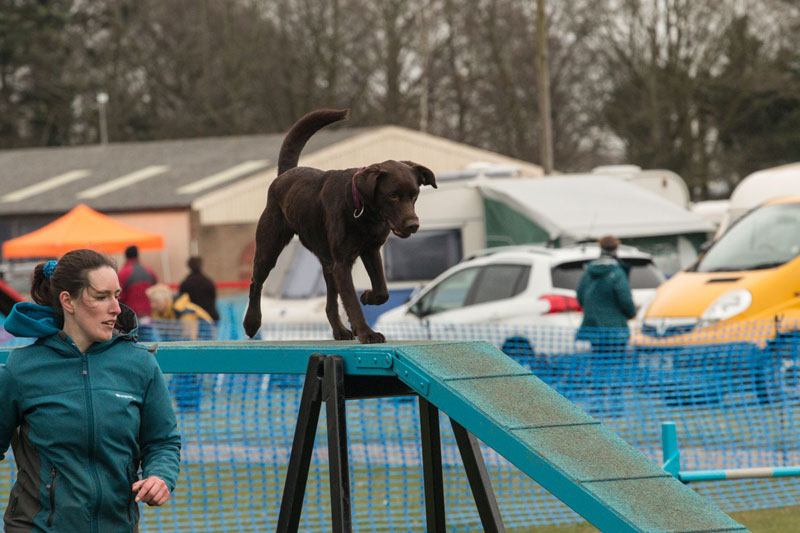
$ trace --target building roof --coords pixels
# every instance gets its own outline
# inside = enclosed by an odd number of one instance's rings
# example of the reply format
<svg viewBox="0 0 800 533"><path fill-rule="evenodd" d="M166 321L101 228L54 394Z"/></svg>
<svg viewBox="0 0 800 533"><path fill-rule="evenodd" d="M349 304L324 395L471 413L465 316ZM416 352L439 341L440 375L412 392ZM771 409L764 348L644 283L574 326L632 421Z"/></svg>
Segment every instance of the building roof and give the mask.
<svg viewBox="0 0 800 533"><path fill-rule="evenodd" d="M0 151L0 215L63 213L83 202L95 209L107 212L176 208L188 208L194 199L264 170L275 166L284 134L221 137L69 147L22 149ZM357 128L331 128L319 132L311 138L305 151L310 153L370 130Z"/></svg>

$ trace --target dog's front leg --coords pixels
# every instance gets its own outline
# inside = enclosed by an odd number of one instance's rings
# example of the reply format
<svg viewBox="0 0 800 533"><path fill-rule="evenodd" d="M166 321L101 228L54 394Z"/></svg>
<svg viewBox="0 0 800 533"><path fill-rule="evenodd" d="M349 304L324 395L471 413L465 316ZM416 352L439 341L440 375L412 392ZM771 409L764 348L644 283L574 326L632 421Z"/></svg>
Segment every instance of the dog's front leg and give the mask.
<svg viewBox="0 0 800 533"><path fill-rule="evenodd" d="M389 297L380 253L380 249L376 247L365 252L360 256L371 281L371 290L365 290L361 295L360 299L363 304L368 305L379 305L385 303Z"/></svg>
<svg viewBox="0 0 800 533"><path fill-rule="evenodd" d="M352 266L352 262L335 262L333 266L333 274L339 294L340 295L353 331L361 343L367 344L374 343L381 343L385 342L385 338L381 333L373 331L367 324L357 298L352 278L351 270Z"/></svg>

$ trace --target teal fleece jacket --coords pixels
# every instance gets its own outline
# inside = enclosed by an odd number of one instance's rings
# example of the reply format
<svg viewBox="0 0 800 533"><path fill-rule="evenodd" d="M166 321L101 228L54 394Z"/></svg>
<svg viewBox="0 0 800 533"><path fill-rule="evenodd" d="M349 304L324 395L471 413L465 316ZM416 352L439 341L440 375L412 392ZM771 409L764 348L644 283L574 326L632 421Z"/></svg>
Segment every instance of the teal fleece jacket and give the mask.
<svg viewBox="0 0 800 533"><path fill-rule="evenodd" d="M0 460L11 443L19 472L4 516L5 532L137 532L139 511L130 487L139 477L158 476L173 490L179 473L180 439L171 400L162 374L152 353L136 342L136 318L126 306L117 321L119 329L109 341L94 344L83 354L58 326L58 320L51 308L27 302L15 304L3 327L15 336L37 338L32 345L12 350L5 366L0 366Z"/></svg>
<svg viewBox="0 0 800 533"><path fill-rule="evenodd" d="M595 340L601 341L605 339L611 341L628 339L627 320L635 316L636 311L626 273L616 258L607 256L602 256L589 264L579 283L577 290L577 297L584 311L583 320L578 335L578 339ZM596 328L608 328L602 330Z"/></svg>

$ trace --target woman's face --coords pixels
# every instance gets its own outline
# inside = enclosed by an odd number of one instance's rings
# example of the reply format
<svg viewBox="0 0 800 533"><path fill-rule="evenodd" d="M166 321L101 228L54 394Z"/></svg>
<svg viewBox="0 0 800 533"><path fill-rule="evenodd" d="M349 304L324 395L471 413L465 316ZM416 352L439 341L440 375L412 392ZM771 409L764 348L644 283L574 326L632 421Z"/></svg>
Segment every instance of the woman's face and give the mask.
<svg viewBox="0 0 800 533"><path fill-rule="evenodd" d="M62 292L60 296L65 318L64 330L75 342L80 350L84 351L95 342L101 342L111 339L117 317L121 311L118 299L121 290L117 274L113 268L105 266L88 273L89 286L82 290L76 298L72 299L66 291Z"/></svg>

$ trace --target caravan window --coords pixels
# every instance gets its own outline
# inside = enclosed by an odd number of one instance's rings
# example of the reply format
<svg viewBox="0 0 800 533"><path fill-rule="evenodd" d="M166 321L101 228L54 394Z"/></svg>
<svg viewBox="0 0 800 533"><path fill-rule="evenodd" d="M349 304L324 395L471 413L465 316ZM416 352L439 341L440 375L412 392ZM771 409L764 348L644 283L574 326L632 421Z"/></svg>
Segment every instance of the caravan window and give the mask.
<svg viewBox="0 0 800 533"><path fill-rule="evenodd" d="M461 233L459 229L450 230L433 230L421 231L406 239L401 239L391 235L384 247L384 262L387 281L431 280L461 260L462 256L462 248Z"/></svg>

